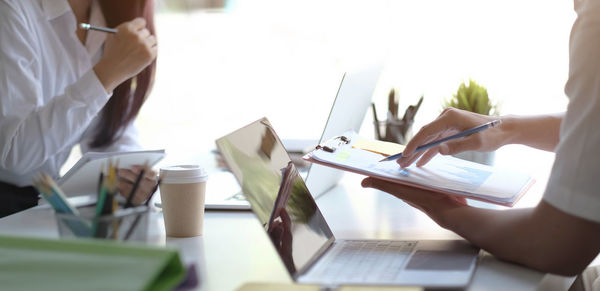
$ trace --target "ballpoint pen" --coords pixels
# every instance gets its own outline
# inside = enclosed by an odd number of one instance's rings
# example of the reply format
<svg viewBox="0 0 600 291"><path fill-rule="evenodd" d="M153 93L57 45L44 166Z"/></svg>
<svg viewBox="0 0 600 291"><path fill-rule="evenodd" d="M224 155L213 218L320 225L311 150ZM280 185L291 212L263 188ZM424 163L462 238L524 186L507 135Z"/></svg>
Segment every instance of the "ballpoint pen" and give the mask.
<svg viewBox="0 0 600 291"><path fill-rule="evenodd" d="M115 29L103 27L96 26L85 23L80 23L80 28L86 30L93 30L105 32L110 33L117 33L117 30Z"/></svg>
<svg viewBox="0 0 600 291"><path fill-rule="evenodd" d="M420 152L439 145L447 141L464 137L498 125L501 124L501 120L498 119L470 129L461 132L438 140L422 145L416 148L414 152ZM402 157L402 153L398 153L387 157L379 161L380 162L396 160Z"/></svg>

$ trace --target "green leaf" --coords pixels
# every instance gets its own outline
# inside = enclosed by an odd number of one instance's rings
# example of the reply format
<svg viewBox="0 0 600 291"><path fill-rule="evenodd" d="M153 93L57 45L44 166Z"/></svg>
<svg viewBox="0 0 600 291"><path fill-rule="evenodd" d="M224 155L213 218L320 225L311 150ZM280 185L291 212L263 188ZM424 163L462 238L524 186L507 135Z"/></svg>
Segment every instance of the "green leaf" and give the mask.
<svg viewBox="0 0 600 291"><path fill-rule="evenodd" d="M494 110L494 114L498 114L497 105L492 104L489 98L487 90L485 87L480 85L472 79L469 79L468 85L463 81L456 92L451 98L444 100L443 105L445 108L452 107L477 113L488 115Z"/></svg>

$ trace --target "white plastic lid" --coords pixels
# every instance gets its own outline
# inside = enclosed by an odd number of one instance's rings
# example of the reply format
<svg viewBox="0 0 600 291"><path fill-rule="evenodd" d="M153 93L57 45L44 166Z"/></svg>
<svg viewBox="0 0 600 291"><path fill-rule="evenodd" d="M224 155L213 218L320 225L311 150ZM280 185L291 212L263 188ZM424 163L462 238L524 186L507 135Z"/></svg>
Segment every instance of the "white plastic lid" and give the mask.
<svg viewBox="0 0 600 291"><path fill-rule="evenodd" d="M207 181L208 177L207 171L198 165L177 165L175 166L164 167L160 169L161 183L170 184L180 184L195 183Z"/></svg>

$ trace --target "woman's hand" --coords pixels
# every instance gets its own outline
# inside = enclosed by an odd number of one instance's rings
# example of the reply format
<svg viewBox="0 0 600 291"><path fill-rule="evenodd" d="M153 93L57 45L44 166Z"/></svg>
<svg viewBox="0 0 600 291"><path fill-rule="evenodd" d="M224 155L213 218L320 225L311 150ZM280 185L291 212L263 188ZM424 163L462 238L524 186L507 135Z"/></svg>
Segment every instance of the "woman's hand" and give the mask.
<svg viewBox="0 0 600 291"><path fill-rule="evenodd" d="M416 166L423 166L428 162L437 154L450 155L469 150L484 151L490 151L495 150L506 143L506 139L507 135L504 122L496 127L470 135L461 139L449 141L425 151L414 153L415 149L419 146L460 132L483 124L498 119L498 117L487 116L453 108L448 108L443 111L437 119L421 128L420 130L410 141L403 152L403 157L397 160L401 167L407 167L421 157Z"/></svg>
<svg viewBox="0 0 600 291"><path fill-rule="evenodd" d="M144 171L144 175L140 181L137 189L132 198L132 203L136 205L145 202L150 196L154 190L157 182L156 178L158 173L147 167ZM119 169L118 172L119 184L118 186L120 194L126 199L128 199L134 185L140 173L144 166L134 166L130 169Z"/></svg>
<svg viewBox="0 0 600 291"><path fill-rule="evenodd" d="M94 68L94 70L99 79L104 86L107 92L111 92L120 84L126 80L136 75L154 61L157 55L157 42L155 38L146 27L146 21L142 18L137 18L131 21L123 23L117 27L117 33L113 35L108 34L105 44L103 57Z"/></svg>

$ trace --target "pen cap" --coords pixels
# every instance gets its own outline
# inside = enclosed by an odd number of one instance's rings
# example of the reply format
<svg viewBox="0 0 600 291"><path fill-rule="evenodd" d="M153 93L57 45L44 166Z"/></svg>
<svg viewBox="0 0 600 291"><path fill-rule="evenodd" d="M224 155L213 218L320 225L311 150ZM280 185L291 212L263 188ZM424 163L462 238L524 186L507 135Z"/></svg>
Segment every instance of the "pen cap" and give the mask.
<svg viewBox="0 0 600 291"><path fill-rule="evenodd" d="M197 165L178 165L174 166L164 167L160 169L160 174L161 180L163 184L182 184L204 182L208 180L208 174L206 170Z"/></svg>

